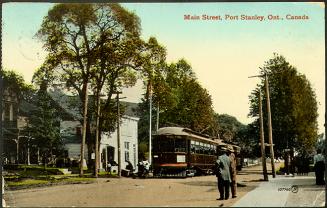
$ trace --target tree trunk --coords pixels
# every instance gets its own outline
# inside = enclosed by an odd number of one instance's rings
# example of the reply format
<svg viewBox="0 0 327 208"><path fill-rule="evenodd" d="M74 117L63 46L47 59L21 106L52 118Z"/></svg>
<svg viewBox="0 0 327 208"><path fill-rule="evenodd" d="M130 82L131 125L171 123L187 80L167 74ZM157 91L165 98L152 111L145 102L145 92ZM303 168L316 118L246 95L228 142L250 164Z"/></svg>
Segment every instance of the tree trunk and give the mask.
<svg viewBox="0 0 327 208"><path fill-rule="evenodd" d="M99 163L99 131L100 133L99 128L100 128L99 124L100 112L101 108L100 103L100 94L98 90L96 93L96 105L97 109L96 116L96 127L95 144L95 163L94 176L97 177L98 177Z"/></svg>
<svg viewBox="0 0 327 208"><path fill-rule="evenodd" d="M88 85L87 81L85 82L84 83L84 94L83 107L84 105L83 114L83 120L82 137L81 146L80 163L80 176L83 176L83 171L84 165L83 167L84 161L84 149L86 137L86 129L87 119L88 101L88 90L87 92Z"/></svg>

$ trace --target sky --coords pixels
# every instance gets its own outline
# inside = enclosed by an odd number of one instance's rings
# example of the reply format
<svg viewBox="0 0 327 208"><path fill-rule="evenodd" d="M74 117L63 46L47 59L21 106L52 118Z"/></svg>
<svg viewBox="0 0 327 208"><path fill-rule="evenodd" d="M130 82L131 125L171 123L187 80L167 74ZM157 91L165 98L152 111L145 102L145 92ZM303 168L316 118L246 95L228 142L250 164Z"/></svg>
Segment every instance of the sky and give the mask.
<svg viewBox="0 0 327 208"><path fill-rule="evenodd" d="M249 96L251 92L261 80L247 77L258 74L265 61L273 57L273 52L284 56L289 63L297 68L298 72L305 75L310 82L317 96L319 133L324 132L325 96L325 42L324 3L283 3L279 2L265 3L254 3L127 3L121 4L127 9L134 12L141 19L142 38L146 40L152 36L157 38L158 42L167 49L167 61L171 63L183 58L189 62L202 86L207 89L212 98L214 111L220 114L225 113L234 116L245 125L253 120L247 116L249 112ZM23 76L26 81L30 82L34 72L42 63L46 55L41 43L34 36L40 27L44 17L54 4L48 3L5 3L2 7L2 62L4 69L14 70ZM135 87L123 91L127 101L138 102L143 92L142 83L138 82ZM221 20L203 20L201 15L220 16ZM263 22L257 19L241 20L242 15L254 17L263 16ZM200 20L185 20L184 15L198 16ZM287 19L293 16L299 16L307 19ZM279 19L268 19L279 15Z"/></svg>

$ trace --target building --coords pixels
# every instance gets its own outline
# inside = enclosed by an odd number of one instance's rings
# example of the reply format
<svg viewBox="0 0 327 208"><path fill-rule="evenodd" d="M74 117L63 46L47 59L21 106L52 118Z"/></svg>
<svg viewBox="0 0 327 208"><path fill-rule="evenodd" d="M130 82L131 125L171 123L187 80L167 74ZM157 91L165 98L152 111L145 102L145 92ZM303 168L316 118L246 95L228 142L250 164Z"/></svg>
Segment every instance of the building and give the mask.
<svg viewBox="0 0 327 208"><path fill-rule="evenodd" d="M53 98L64 110L72 116L67 116L60 121L60 131L68 157L74 160L79 160L80 158L82 134L82 127L81 123L82 117L79 109L76 105L79 101L79 98L75 96L69 96L57 90L54 90L49 92ZM134 169L137 170L138 156L138 123L139 119L136 115L138 104L127 102L120 102L125 109L124 114L121 119L120 128L120 137L121 159L121 169L125 169L128 164L128 160L132 164ZM117 130L110 132L101 132L100 149L100 170L107 170L109 161L113 164L118 163L118 153ZM85 145L84 157L87 164L91 164L95 154L92 152L88 153L89 148ZM92 100L92 96L89 96L89 101ZM114 166L112 170L116 170ZM70 105L75 102L75 105Z"/></svg>
<svg viewBox="0 0 327 208"><path fill-rule="evenodd" d="M129 162L132 164L134 169L137 170L138 156L138 124L139 118L125 115L121 118L120 131L120 146L121 150L120 154L121 160L121 169L125 169ZM112 133L103 133L101 137L100 146L100 153L101 157L100 164L100 169L106 170L109 162L114 161L118 164L118 150L117 129Z"/></svg>
<svg viewBox="0 0 327 208"><path fill-rule="evenodd" d="M19 139L18 118L19 120L18 113L18 104L19 104L18 100L18 96L13 91L8 88L4 90L2 99L2 103L3 109L1 118L2 118L3 127L4 149L4 162L7 163L18 163L19 161Z"/></svg>

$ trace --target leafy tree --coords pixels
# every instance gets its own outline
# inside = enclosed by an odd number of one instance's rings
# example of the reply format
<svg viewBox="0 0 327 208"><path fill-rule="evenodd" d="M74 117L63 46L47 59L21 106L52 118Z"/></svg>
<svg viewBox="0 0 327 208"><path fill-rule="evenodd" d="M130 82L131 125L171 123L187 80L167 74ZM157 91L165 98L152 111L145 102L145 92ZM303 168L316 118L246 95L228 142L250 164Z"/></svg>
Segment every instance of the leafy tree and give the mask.
<svg viewBox="0 0 327 208"><path fill-rule="evenodd" d="M52 159L54 154L58 156L63 153L63 143L60 137L60 126L59 113L55 106L53 101L46 91L46 84L44 83L35 95L32 103L36 107L32 111L28 124L26 131L29 132L31 137L34 138L33 143L37 145L43 158L44 166L49 162L48 158Z"/></svg>
<svg viewBox="0 0 327 208"><path fill-rule="evenodd" d="M213 122L213 113L211 96L209 94L206 89L205 89L199 84L193 71L191 65L188 64L186 60L182 59L175 64L174 63L169 66L166 81L167 79L168 86L170 86L174 101L170 108L162 113L162 121L163 125L167 125L169 123L173 123L198 131L204 132L212 126Z"/></svg>
<svg viewBox="0 0 327 208"><path fill-rule="evenodd" d="M271 59L265 63L260 72L262 75L267 74L269 85L272 122L272 130L275 147L276 156L280 156L285 148L294 148L299 151L312 151L317 138L317 103L315 93L305 75L298 73L296 68L286 61L286 59L282 56L275 54L274 58ZM261 82L250 96L250 103L251 103L249 116L258 117L258 99L256 95L259 90L265 93L265 80L263 75ZM267 114L266 101L266 96L263 97L263 115L268 115ZM264 123L267 124L267 117L264 116ZM265 135L267 135L267 126L265 126Z"/></svg>
<svg viewBox="0 0 327 208"><path fill-rule="evenodd" d="M235 138L241 128L244 128L244 125L241 123L234 117L227 114L220 114L222 115L215 114L215 120L219 126L219 133L220 137L226 141L230 142L234 141Z"/></svg>
<svg viewBox="0 0 327 208"><path fill-rule="evenodd" d="M27 84L21 75L17 74L15 71L9 70L4 70L3 72L2 70L3 87L4 91L8 92L4 94L5 97L7 94L7 93L11 94L12 93L16 96L18 103L22 100L25 99L29 100L33 92L33 88L32 85Z"/></svg>
<svg viewBox="0 0 327 208"><path fill-rule="evenodd" d="M18 74L12 70L1 70L2 87L1 90L1 104L2 102L1 115L4 109L5 110L5 114L9 115L9 112L12 110L13 119L17 119L19 112L19 107L23 100L31 100L31 95L32 97L34 91L32 85L26 84L22 76ZM6 147L5 152L10 155L12 151L14 151L12 143L13 140L17 146L15 147L16 153L16 162L19 162L20 146L23 141L20 136L23 136L23 132L19 132L17 128L11 128L14 127L10 125L8 126L6 125L7 121L6 116L5 118L3 127L4 133L4 146ZM12 107L9 106L12 105Z"/></svg>
<svg viewBox="0 0 327 208"><path fill-rule="evenodd" d="M157 76L154 79L153 91L155 103L159 101L161 103L160 122L160 127L175 125L181 126L205 133L211 133L212 126L214 126L212 103L211 98L206 89L202 88L196 79L195 75L190 65L183 58L176 63L164 66L161 70L157 72ZM140 114L141 118L139 122L139 141L147 143L148 139L148 129L149 113L148 102L145 98L140 105ZM155 119L152 119L152 126L154 126ZM152 115L154 115L154 109Z"/></svg>
<svg viewBox="0 0 327 208"><path fill-rule="evenodd" d="M215 114L214 117L215 122L218 127L219 138L227 142L236 144L241 147L241 157L248 157L259 156L259 150L258 146L259 140L259 132L255 122L249 125L245 125L240 122L233 116L226 114Z"/></svg>
<svg viewBox="0 0 327 208"><path fill-rule="evenodd" d="M89 115L87 123L87 94L90 82L95 96L95 112L97 131L97 138L100 136L99 127L104 125L105 122L100 120L108 116L99 115L99 112L105 112L109 111L113 105L111 99L114 90L117 90L124 83L128 83L132 85L131 73L129 69L134 67L140 63L142 59L138 56L135 56L135 50L143 43L138 39L140 30L139 23L139 18L133 13L126 10L118 4L58 4L52 8L44 19L42 26L37 35L40 39L44 41L44 45L49 54L43 68L46 73L52 74L61 81L65 82L67 87L76 91L83 105L83 137L88 134L91 139L90 125L91 121ZM107 101L103 106L103 110L101 110L100 101L100 95L104 85L107 91ZM90 147L97 142L88 141ZM83 155L83 142L82 143L81 155ZM81 174L83 174L82 167Z"/></svg>

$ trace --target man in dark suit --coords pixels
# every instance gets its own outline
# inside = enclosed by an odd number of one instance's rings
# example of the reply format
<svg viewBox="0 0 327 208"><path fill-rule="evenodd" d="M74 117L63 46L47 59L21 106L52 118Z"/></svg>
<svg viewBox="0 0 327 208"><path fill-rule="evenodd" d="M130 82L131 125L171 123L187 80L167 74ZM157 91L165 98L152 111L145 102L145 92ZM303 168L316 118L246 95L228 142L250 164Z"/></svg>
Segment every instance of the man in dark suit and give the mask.
<svg viewBox="0 0 327 208"><path fill-rule="evenodd" d="M215 165L216 165L216 176L218 180L218 189L220 194L220 198L216 200L227 200L229 197L230 188L231 178L230 172L231 164L230 158L226 155L227 149L228 148L222 147L221 150L222 153L218 158Z"/></svg>

